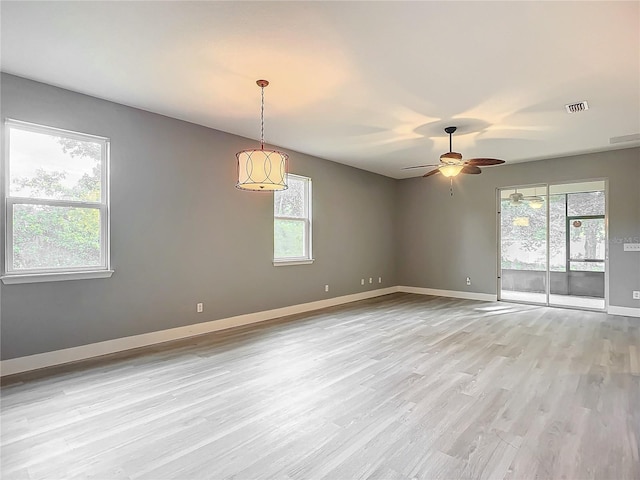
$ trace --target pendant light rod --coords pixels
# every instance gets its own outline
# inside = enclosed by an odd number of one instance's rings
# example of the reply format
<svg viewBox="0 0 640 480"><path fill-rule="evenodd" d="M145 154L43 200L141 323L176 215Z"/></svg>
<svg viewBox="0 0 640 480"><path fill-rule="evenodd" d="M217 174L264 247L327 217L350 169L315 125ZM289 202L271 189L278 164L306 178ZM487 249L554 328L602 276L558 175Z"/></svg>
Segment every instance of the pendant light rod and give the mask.
<svg viewBox="0 0 640 480"><path fill-rule="evenodd" d="M261 87L261 138L260 136L261 149L264 149L264 88L269 85L269 81L261 79L256 81L256 84Z"/></svg>

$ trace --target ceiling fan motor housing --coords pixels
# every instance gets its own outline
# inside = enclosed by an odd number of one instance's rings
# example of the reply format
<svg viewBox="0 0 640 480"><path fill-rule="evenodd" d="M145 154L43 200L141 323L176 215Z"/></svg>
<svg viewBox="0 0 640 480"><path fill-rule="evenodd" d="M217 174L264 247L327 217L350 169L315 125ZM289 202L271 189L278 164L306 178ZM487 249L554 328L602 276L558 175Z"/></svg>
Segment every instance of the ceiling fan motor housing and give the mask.
<svg viewBox="0 0 640 480"><path fill-rule="evenodd" d="M515 205L520 203L523 199L524 197L522 193L516 191L516 192L513 193L509 195L509 197L511 204Z"/></svg>
<svg viewBox="0 0 640 480"><path fill-rule="evenodd" d="M460 153L456 152L449 152L445 153L440 156L440 160L442 163L449 164L457 165L458 163L459 165L462 160L462 156Z"/></svg>

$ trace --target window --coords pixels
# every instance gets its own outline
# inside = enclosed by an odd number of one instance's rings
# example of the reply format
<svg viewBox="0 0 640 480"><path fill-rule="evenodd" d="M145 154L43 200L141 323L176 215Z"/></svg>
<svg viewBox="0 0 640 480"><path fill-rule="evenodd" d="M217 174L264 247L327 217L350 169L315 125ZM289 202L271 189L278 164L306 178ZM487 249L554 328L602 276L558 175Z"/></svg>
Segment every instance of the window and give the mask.
<svg viewBox="0 0 640 480"><path fill-rule="evenodd" d="M312 263L311 244L311 178L288 174L288 189L281 191L274 192L274 265L287 265Z"/></svg>
<svg viewBox="0 0 640 480"><path fill-rule="evenodd" d="M103 277L110 276L109 253L108 167L109 155L109 141L105 138L66 131L27 123L7 120L5 134L6 145L5 158L5 257L3 283L13 283Z"/></svg>

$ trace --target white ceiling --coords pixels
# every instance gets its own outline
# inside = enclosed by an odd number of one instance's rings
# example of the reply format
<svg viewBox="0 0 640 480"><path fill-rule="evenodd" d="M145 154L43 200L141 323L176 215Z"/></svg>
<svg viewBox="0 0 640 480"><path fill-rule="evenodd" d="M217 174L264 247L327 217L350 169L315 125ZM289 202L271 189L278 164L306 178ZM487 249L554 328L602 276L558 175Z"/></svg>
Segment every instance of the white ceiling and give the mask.
<svg viewBox="0 0 640 480"><path fill-rule="evenodd" d="M421 175L424 171L401 168L435 161L449 148L444 126L459 126L452 146L466 157L493 157L515 162L640 145L640 2L113 2L1 2L1 7L1 69L10 73L251 138L259 138L260 90L254 81L264 77L272 83L265 90L265 137L270 143L397 178ZM564 104L587 100L591 109L580 114L567 115ZM637 135L635 141L610 145L610 137Z"/></svg>

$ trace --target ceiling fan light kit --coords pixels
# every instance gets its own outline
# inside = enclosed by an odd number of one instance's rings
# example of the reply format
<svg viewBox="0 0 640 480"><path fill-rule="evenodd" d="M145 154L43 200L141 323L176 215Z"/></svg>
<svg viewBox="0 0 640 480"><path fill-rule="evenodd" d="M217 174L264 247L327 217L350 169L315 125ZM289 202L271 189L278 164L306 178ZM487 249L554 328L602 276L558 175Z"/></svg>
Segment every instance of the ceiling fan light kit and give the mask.
<svg viewBox="0 0 640 480"><path fill-rule="evenodd" d="M446 177L455 177L460 173L464 166L462 160L462 156L460 153L452 151L445 153L440 156L440 161L442 165L439 168L441 174Z"/></svg>
<svg viewBox="0 0 640 480"><path fill-rule="evenodd" d="M544 204L544 198L540 196L536 195L532 195L534 196L529 196L523 197L523 200L527 202L530 207L534 209L541 209Z"/></svg>
<svg viewBox="0 0 640 480"><path fill-rule="evenodd" d="M529 200L529 206L534 209L540 209L544 204L544 202L542 198L541 197L537 197Z"/></svg>
<svg viewBox="0 0 640 480"><path fill-rule="evenodd" d="M439 168L441 174L446 177L454 177L458 175L462 170L464 166L464 165L447 164L440 167Z"/></svg>

